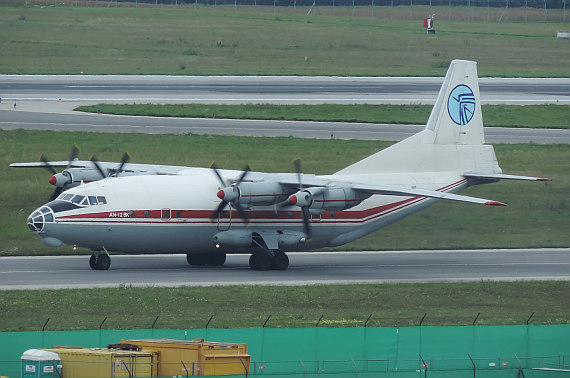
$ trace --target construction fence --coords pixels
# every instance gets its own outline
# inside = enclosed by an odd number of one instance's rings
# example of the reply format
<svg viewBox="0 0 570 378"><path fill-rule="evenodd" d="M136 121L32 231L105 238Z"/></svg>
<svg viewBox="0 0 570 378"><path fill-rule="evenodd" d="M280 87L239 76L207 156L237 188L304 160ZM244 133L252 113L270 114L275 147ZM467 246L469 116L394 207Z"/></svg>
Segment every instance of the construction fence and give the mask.
<svg viewBox="0 0 570 378"><path fill-rule="evenodd" d="M383 327L276 329L266 328L244 329L209 329L171 330L161 329L23 332L0 332L0 376L20 377L21 362L20 358L25 350L36 348L50 348L55 345L94 347L105 347L125 339L163 338L183 340L201 338L211 341L239 343L247 343L251 360L248 375L279 377L314 377L323 375L365 377L513 377L552 377L554 371L570 369L570 324L560 325L479 326L435 327L426 326L397 328ZM206 367L181 361L179 373L183 376L197 374ZM114 376L126 376L129 365L125 365L122 375Z"/></svg>
<svg viewBox="0 0 570 378"><path fill-rule="evenodd" d="M215 9L237 11L305 14L314 16L323 15L366 17L385 19L399 19L422 20L431 15L437 20L485 21L494 22L568 22L566 9L568 0L0 0L0 4L10 4L24 6L121 7L137 8L142 7L171 8L196 10L203 9Z"/></svg>

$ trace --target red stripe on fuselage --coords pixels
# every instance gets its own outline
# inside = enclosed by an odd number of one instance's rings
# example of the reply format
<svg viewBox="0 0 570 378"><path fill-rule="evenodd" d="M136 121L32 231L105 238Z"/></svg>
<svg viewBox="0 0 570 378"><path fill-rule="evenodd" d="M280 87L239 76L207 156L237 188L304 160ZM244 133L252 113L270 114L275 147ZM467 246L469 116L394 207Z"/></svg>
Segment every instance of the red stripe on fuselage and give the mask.
<svg viewBox="0 0 570 378"><path fill-rule="evenodd" d="M124 210L120 211L103 212L62 216L56 217L56 222L116 223L121 224L127 223L138 224L158 224L173 223L187 224L212 223L211 217L214 210L171 210L171 218L162 218L162 210ZM404 200L367 209L359 210L325 211L319 216L311 220L316 223L365 223L428 199L427 197L413 197ZM276 212L272 210L245 210L250 223L298 223L303 219L301 210L282 210ZM436 190L443 191L454 189L468 181L464 179ZM233 211L236 216L231 218L233 224L246 223ZM225 217L219 220L225 223L230 222L229 218ZM217 218L212 221L217 223Z"/></svg>

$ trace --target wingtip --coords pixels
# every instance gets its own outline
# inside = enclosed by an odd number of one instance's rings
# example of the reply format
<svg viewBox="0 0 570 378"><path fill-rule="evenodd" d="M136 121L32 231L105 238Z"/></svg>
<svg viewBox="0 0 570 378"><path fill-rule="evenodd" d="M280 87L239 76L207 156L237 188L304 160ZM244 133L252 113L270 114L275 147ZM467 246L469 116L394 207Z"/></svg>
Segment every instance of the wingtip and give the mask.
<svg viewBox="0 0 570 378"><path fill-rule="evenodd" d="M545 182L548 181L552 181L552 179L548 178L537 178L536 181L541 181Z"/></svg>
<svg viewBox="0 0 570 378"><path fill-rule="evenodd" d="M507 206L507 204L497 201L488 201L484 204L491 206Z"/></svg>

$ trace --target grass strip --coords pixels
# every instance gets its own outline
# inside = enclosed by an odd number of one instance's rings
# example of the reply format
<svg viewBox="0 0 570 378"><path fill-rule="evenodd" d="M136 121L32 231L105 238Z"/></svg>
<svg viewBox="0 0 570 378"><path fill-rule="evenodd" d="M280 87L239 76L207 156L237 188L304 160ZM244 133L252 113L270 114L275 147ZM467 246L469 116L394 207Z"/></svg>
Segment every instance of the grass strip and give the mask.
<svg viewBox="0 0 570 378"><path fill-rule="evenodd" d="M253 138L233 136L187 135L112 134L104 133L36 131L17 130L13 131L0 131L0 178L0 208L0 255L40 255L90 253L86 251L75 251L69 246L50 248L43 246L38 237L30 232L26 225L26 218L35 209L48 201L54 188L47 182L52 174L44 169L10 169L9 164L15 162L37 161L40 154L44 153L52 160L67 160L72 145L77 144L81 149L80 158L87 159L94 153L103 161L119 161L125 149L131 152L133 163L165 164L206 167L215 159L220 168L241 169L249 162L254 170L269 172L294 172L293 158L301 158L304 173L330 174L392 144L391 142L326 139L322 140L285 137L275 138ZM497 208L444 201L388 227L342 247L347 250L440 249L554 247L570 247L568 228L570 221L569 203L570 179L570 145L505 144L494 146L499 162L505 173L549 177L553 182L537 183L510 181L469 188L463 194L506 202L510 206Z"/></svg>
<svg viewBox="0 0 570 378"><path fill-rule="evenodd" d="M479 311L478 325L508 325L523 324L534 310L533 324L562 324L570 322L570 302L562 299L570 297L570 281L539 281L535 282L498 282L346 285L286 286L219 286L215 287L141 288L129 287L81 290L4 291L0 297L1 331L31 331L40 329L50 316L49 330L77 330L96 329L104 317L108 317L104 327L111 329L149 328L156 316L160 316L157 328L187 329L204 327L210 316L214 315L210 328L246 328L261 327L268 315L272 315L269 327L279 328L313 327L320 316L324 315L321 326L330 327L362 326L369 314L374 314L367 326L415 326L426 312L424 324L433 326L470 325Z"/></svg>
<svg viewBox="0 0 570 378"><path fill-rule="evenodd" d="M95 113L100 112L110 114L144 116L169 117L246 119L347 122L402 124L425 124L432 109L432 105L375 105L361 104L345 105L333 104L311 105L283 105L261 104L229 105L205 104L174 104L170 105L148 104L100 104L88 106L80 106L76 110ZM504 105L482 105L485 126L503 127L556 128L566 129L570 128L570 105L530 105L526 106Z"/></svg>
<svg viewBox="0 0 570 378"><path fill-rule="evenodd" d="M225 7L196 7L192 4L165 9L141 7L135 8L55 6L45 7L34 6L26 7L2 4L0 10L2 58L0 62L0 72L14 74L156 74L181 75L326 75L355 76L444 76L452 59L470 59L478 62L479 76L510 77L567 77L570 52L564 41L556 38L557 31L566 30L567 22L494 22L457 19L464 16L464 7L453 7L453 20L437 20L437 35L426 35L421 19L410 19L409 7L377 7L376 16L357 14L352 17L348 7L328 7L320 5L317 13L307 14L308 8L279 7L279 15L272 6L249 7L241 4L239 11ZM489 7L472 7L470 13L476 9L488 17ZM448 14L448 7L436 7L431 12ZM325 15L342 11L346 16ZM370 6L357 6L362 10L370 10ZM563 10L549 9L549 15ZM497 19L503 15L499 12L492 19ZM500 11L492 7L491 12Z"/></svg>

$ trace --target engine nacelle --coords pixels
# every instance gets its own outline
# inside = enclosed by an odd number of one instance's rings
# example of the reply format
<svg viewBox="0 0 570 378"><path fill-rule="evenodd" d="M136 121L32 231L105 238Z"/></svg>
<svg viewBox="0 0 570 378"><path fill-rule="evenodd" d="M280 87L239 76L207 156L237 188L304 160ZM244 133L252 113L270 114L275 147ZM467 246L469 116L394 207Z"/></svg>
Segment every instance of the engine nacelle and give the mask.
<svg viewBox="0 0 570 378"><path fill-rule="evenodd" d="M52 176L49 180L50 184L59 187L66 189L74 187L79 185L83 182L85 183L99 180L103 178L97 169L87 168L69 168L65 170Z"/></svg>
<svg viewBox="0 0 570 378"><path fill-rule="evenodd" d="M212 241L217 247L248 247L252 244L255 233L255 238L261 238L269 249L275 249L294 246L306 242L306 235L303 233L292 231L256 231L256 232L241 230L229 230L217 233L213 236Z"/></svg>
<svg viewBox="0 0 570 378"><path fill-rule="evenodd" d="M258 206L271 205L281 202L286 199L287 195L284 191L281 185L277 182L243 182L236 186L223 188L216 194L219 198L227 202L238 201L240 204L245 206L252 205Z"/></svg>
<svg viewBox="0 0 570 378"><path fill-rule="evenodd" d="M217 247L223 246L226 247L249 247L252 242L252 232L248 231L232 230L217 233L213 236L212 241Z"/></svg>
<svg viewBox="0 0 570 378"><path fill-rule="evenodd" d="M360 193L350 188L332 187L327 187L323 188L318 187L314 188L308 188L294 194L289 197L289 202L300 207L308 207L310 211L316 212L328 210L328 211L343 210L351 208L359 204L364 200L370 197L370 194Z"/></svg>
<svg viewBox="0 0 570 378"><path fill-rule="evenodd" d="M277 238L279 247L286 247L295 246L306 242L306 235L303 233L291 231L285 231L278 234Z"/></svg>

